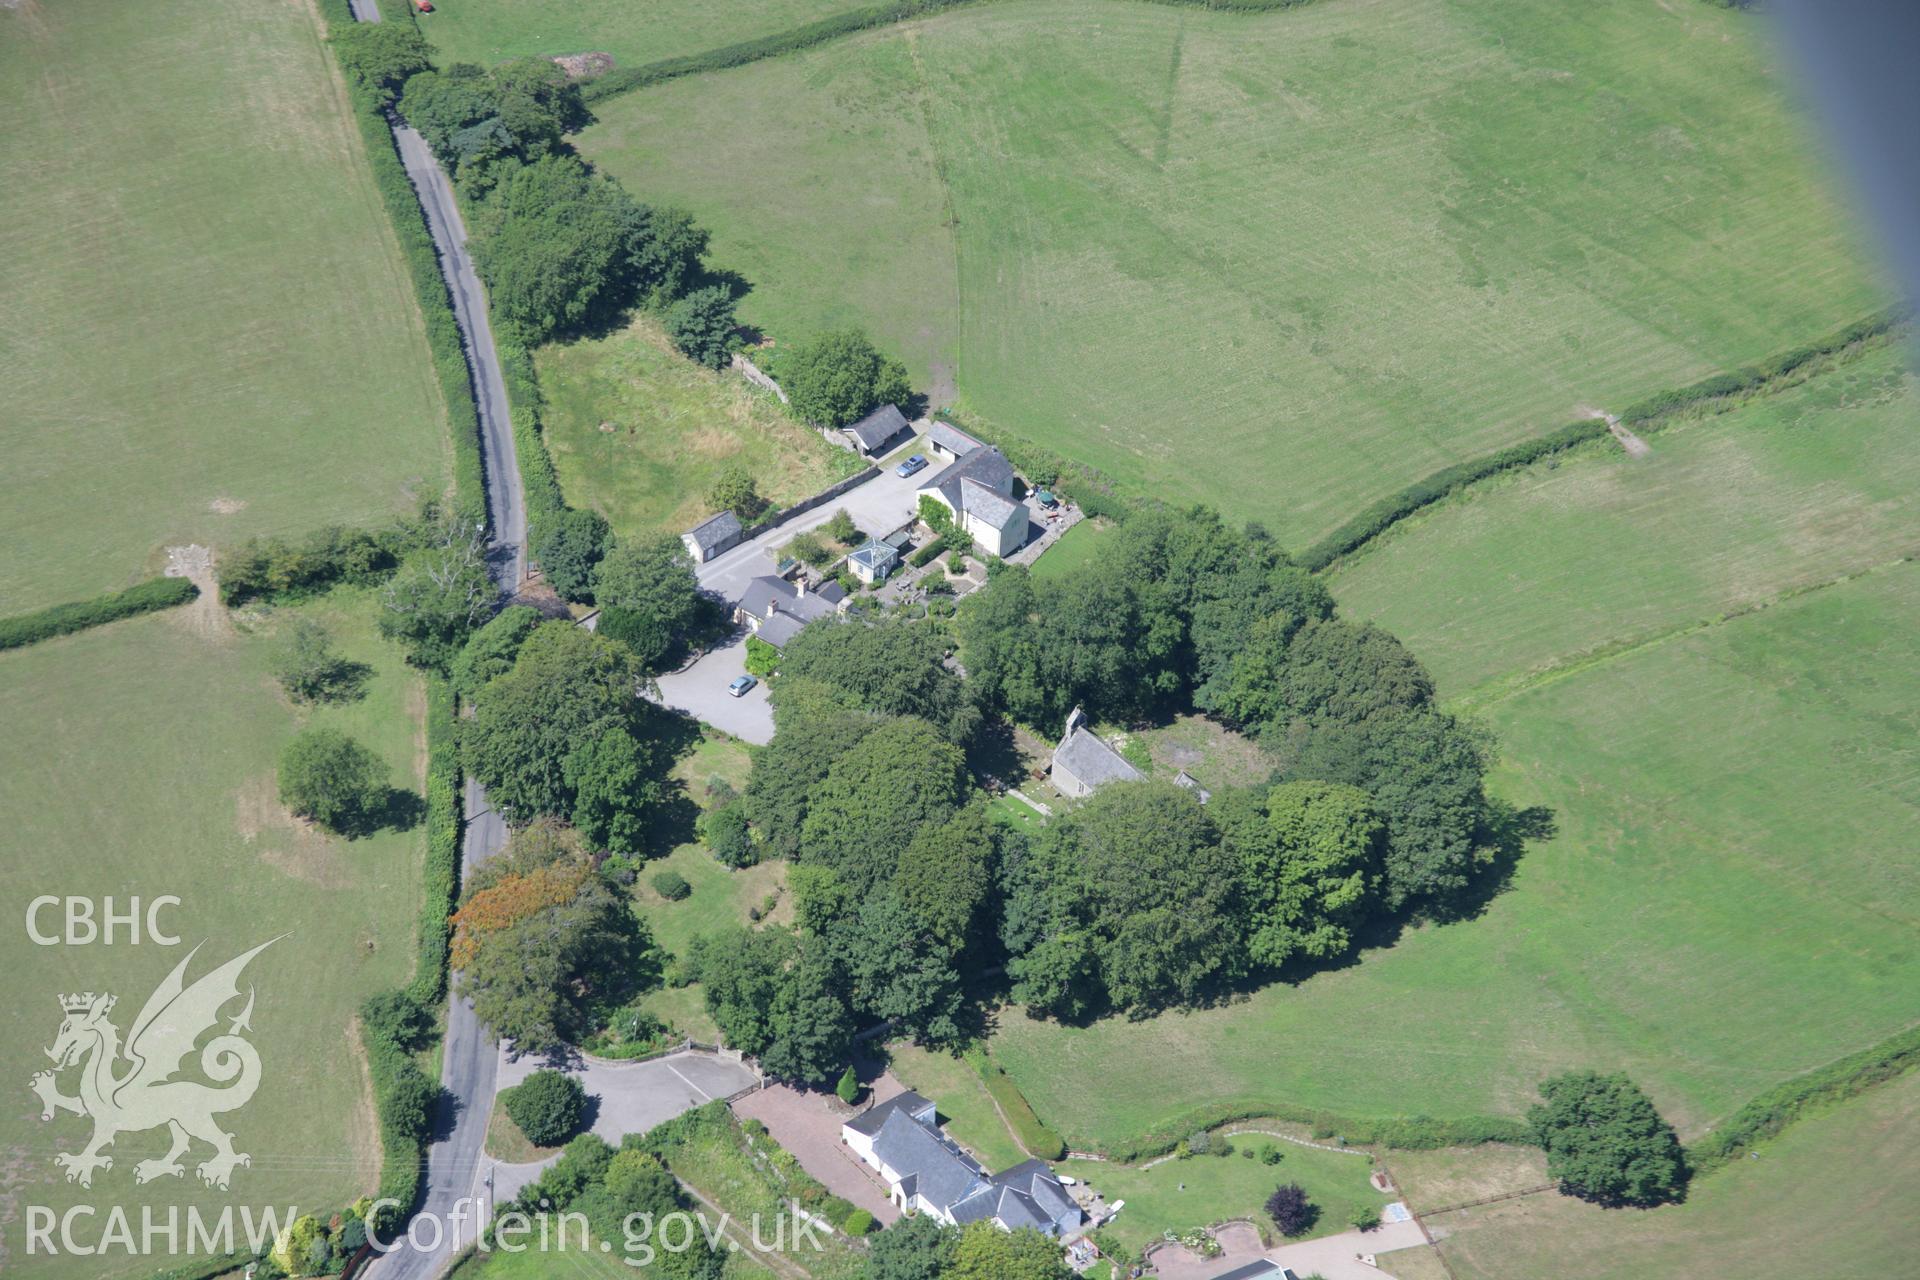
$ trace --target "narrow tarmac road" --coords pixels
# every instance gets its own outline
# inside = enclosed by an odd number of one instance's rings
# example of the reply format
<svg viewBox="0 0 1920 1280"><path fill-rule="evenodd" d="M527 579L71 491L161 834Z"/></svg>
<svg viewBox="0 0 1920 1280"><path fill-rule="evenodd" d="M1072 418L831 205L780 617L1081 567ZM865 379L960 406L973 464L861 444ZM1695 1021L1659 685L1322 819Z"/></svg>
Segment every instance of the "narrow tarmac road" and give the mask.
<svg viewBox="0 0 1920 1280"><path fill-rule="evenodd" d="M446 177L418 132L390 116L398 153L418 196L437 250L466 352L480 425L484 476L490 519L493 575L503 593L515 594L525 573L525 509L502 372L488 322L485 296L465 245L465 231ZM442 1099L436 1114L434 1140L428 1150L425 1195L415 1231L363 1272L370 1280L432 1280L472 1238L478 1213L461 1201L481 1195L484 1135L495 1093L499 1046L477 1019L470 1000L450 997L442 1062ZM505 846L508 828L477 783L467 781L462 862L463 876ZM379 22L378 0L348 0L356 20Z"/></svg>

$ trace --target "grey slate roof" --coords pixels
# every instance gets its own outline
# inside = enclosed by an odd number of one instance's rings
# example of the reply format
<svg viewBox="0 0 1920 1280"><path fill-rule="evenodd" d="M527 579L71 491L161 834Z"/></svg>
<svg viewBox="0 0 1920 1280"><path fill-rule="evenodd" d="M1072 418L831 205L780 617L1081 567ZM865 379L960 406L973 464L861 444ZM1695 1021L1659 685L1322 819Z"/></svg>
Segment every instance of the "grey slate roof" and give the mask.
<svg viewBox="0 0 1920 1280"><path fill-rule="evenodd" d="M923 1096L912 1090L905 1090L894 1097L875 1105L847 1123L848 1127L868 1138L878 1133L887 1118L897 1111L905 1111L911 1116L933 1108L933 1104Z"/></svg>
<svg viewBox="0 0 1920 1280"><path fill-rule="evenodd" d="M754 632L755 636L776 648L783 648L806 627L807 622L783 611L762 622Z"/></svg>
<svg viewBox="0 0 1920 1280"><path fill-rule="evenodd" d="M987 1180L984 1170L954 1143L932 1127L898 1109L886 1118L874 1138L874 1152L884 1164L903 1175L903 1189L923 1197L931 1204L949 1211ZM909 1188L906 1183L907 1176L914 1180Z"/></svg>
<svg viewBox="0 0 1920 1280"><path fill-rule="evenodd" d="M928 437L930 443L939 446L961 458L982 446L981 442L948 423L936 419L929 430Z"/></svg>
<svg viewBox="0 0 1920 1280"><path fill-rule="evenodd" d="M691 538L704 550L710 550L740 536L743 530L739 518L730 510L710 517L683 535Z"/></svg>
<svg viewBox="0 0 1920 1280"><path fill-rule="evenodd" d="M885 404L843 429L858 442L863 450L870 451L885 443L908 428L908 422L895 404Z"/></svg>
<svg viewBox="0 0 1920 1280"><path fill-rule="evenodd" d="M1265 1259L1239 1266L1210 1278L1210 1280L1275 1280L1289 1273L1279 1265Z"/></svg>
<svg viewBox="0 0 1920 1280"><path fill-rule="evenodd" d="M803 622L814 621L837 612L834 602L823 600L814 591L802 594L794 584L780 577L762 576L752 579L737 606L745 612L766 619L769 604L776 606L780 612L794 615Z"/></svg>
<svg viewBox="0 0 1920 1280"><path fill-rule="evenodd" d="M1076 778L1090 787L1097 787L1109 782L1142 780L1143 775L1099 737L1084 727L1075 727L1054 752L1053 762L1056 767L1063 767Z"/></svg>
<svg viewBox="0 0 1920 1280"><path fill-rule="evenodd" d="M829 580L814 590L814 594L820 599L836 606L846 597L846 591L837 580Z"/></svg>
<svg viewBox="0 0 1920 1280"><path fill-rule="evenodd" d="M1014 471L1009 461L997 447L986 446L975 450L950 464L919 487L920 492L938 488L956 512L962 509L961 482L969 478L999 494L1010 495L1013 489Z"/></svg>
<svg viewBox="0 0 1920 1280"><path fill-rule="evenodd" d="M1016 514L1025 509L1010 498L987 487L971 477L965 477L960 482L962 501L961 509L982 519L995 528L1004 528Z"/></svg>

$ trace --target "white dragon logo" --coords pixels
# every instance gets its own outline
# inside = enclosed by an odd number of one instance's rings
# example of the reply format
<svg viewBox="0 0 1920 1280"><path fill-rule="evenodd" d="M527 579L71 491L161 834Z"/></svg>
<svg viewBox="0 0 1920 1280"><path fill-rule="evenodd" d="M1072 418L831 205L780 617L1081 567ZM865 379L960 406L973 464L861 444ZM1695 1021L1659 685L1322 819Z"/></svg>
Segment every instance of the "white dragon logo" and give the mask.
<svg viewBox="0 0 1920 1280"><path fill-rule="evenodd" d="M117 1028L107 1019L118 997L88 992L59 998L65 1017L54 1045L45 1052L56 1066L33 1076L30 1086L43 1102L42 1121L51 1120L58 1111L70 1111L94 1119L94 1133L83 1152L56 1156L69 1181L90 1188L95 1169L112 1169L113 1159L100 1153L122 1133L168 1126L172 1145L164 1157L140 1161L134 1168L137 1183L184 1174L180 1159L195 1138L214 1147L214 1155L196 1168L201 1179L212 1188L227 1189L233 1168L251 1163L249 1155L234 1152L230 1136L215 1123L214 1115L240 1108L254 1096L261 1076L257 1050L238 1033L249 1030L255 995L249 987L245 1006L224 1034L210 1039L199 1052L200 1070L224 1089L193 1080L173 1078L203 1033L217 1025L221 1009L239 996L238 977L247 964L278 937L243 954L186 987L182 976L200 947L196 946L154 991L131 1026L123 1052ZM56 1073L83 1062L76 1098L59 1093Z"/></svg>

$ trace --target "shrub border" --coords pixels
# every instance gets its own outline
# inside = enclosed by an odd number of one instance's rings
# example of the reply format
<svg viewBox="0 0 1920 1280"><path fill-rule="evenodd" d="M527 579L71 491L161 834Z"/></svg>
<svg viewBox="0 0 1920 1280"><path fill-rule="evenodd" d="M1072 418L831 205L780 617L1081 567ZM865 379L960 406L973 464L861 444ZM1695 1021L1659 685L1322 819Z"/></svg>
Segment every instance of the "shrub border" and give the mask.
<svg viewBox="0 0 1920 1280"><path fill-rule="evenodd" d="M1068 1148L1063 1138L1039 1118L1014 1080L984 1051L967 1053L966 1059L976 1072L1020 1146L1031 1156L1049 1162L1065 1158Z"/></svg>
<svg viewBox="0 0 1920 1280"><path fill-rule="evenodd" d="M1471 1146L1494 1142L1537 1146L1530 1127L1524 1121L1482 1116L1441 1119L1419 1116L1360 1119L1319 1109L1243 1098L1192 1108L1154 1126L1127 1141L1099 1146L1098 1155L1115 1162L1129 1164L1167 1154L1192 1133L1242 1121L1268 1119L1309 1126L1312 1130L1359 1145L1376 1145L1392 1149L1421 1150L1453 1146Z"/></svg>
<svg viewBox="0 0 1920 1280"><path fill-rule="evenodd" d="M1297 562L1318 573L1362 547L1408 516L1478 481L1608 435L1607 422L1596 418L1573 423L1492 453L1445 467L1366 507L1303 552ZM1885 309L1847 326L1814 343L1789 349L1760 362L1643 398L1618 415L1622 424L1650 433L1682 413L1745 399L1795 379L1811 363L1892 334L1908 317L1903 307Z"/></svg>
<svg viewBox="0 0 1920 1280"><path fill-rule="evenodd" d="M0 619L0 651L28 646L34 643L132 617L189 603L199 595L198 587L184 577L159 577L148 579L116 593L50 606L36 611Z"/></svg>

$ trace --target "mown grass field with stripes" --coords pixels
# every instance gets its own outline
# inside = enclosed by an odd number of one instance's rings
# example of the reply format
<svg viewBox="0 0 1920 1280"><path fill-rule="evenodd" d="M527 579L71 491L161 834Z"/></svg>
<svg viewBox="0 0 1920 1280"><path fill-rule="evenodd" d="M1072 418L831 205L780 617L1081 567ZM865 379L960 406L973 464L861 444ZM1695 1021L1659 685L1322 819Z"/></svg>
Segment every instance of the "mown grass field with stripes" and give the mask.
<svg viewBox="0 0 1920 1280"><path fill-rule="evenodd" d="M142 6L32 3L0 6L0 327L0 511L0 614L116 590L156 570L159 549L178 543L228 544L252 534L381 519L443 493L450 463L445 414L408 277L312 11L305 3L159 0Z"/></svg>
<svg viewBox="0 0 1920 1280"><path fill-rule="evenodd" d="M611 54L619 66L630 66L723 46L802 24L854 7L858 0L756 0L751 4L715 4L702 0L455 0L420 18L418 26L434 45L440 63L463 61L487 66L516 57L601 52Z"/></svg>
<svg viewBox="0 0 1920 1280"><path fill-rule="evenodd" d="M1372 499L1440 466L1832 330L1884 303L1752 17L1703 5L1611 0L1568 14L1530 4L1344 0L1261 16L1108 0L1023 0L954 11L786 57L630 93L600 103L580 148L647 198L685 205L715 231L714 256L754 282L742 314L785 340L852 318L868 324L942 398L1110 472L1141 494L1211 502L1303 544Z"/></svg>

